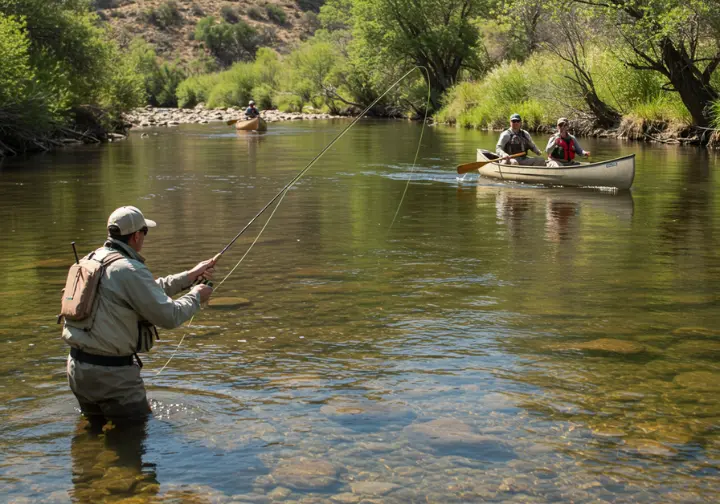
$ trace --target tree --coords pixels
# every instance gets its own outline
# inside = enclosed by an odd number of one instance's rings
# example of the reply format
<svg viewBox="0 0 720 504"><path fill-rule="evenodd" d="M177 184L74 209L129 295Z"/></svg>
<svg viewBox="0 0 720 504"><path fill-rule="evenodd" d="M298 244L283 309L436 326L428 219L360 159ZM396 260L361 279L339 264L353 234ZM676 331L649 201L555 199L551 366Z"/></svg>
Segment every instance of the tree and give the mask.
<svg viewBox="0 0 720 504"><path fill-rule="evenodd" d="M576 9L568 9L565 3L561 3L556 10L552 33L542 45L571 67L571 73L564 76L580 91L583 100L587 105L595 119L595 123L602 127L609 128L618 123L621 118L620 113L608 104L601 100L595 88L595 82L590 70L588 62L588 44L592 31L591 25L583 14Z"/></svg>
<svg viewBox="0 0 720 504"><path fill-rule="evenodd" d="M482 13L486 5L485 0L356 0L353 7L354 35L364 41L367 50L375 54L381 53L388 66L405 66L415 65L427 67L429 74L428 80L432 90L432 108L439 108L441 97L447 89L456 83L461 69L467 68L479 73L484 72L485 67L478 55L483 52L478 31L472 20Z"/></svg>
<svg viewBox="0 0 720 504"><path fill-rule="evenodd" d="M718 97L718 92L711 84L711 78L720 62L720 45L716 42L720 36L720 0L574 0L578 4L592 7L595 18L614 28L621 38L631 48L633 57L625 62L635 69L659 72L667 78L671 89L678 92L697 126L707 126L710 121L710 107Z"/></svg>

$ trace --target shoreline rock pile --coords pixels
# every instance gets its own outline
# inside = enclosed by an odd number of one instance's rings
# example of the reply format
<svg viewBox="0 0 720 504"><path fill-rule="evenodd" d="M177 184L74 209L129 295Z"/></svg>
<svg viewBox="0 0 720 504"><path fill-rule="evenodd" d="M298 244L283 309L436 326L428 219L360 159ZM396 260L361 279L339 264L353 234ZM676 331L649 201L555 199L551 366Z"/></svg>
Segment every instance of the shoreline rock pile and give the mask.
<svg viewBox="0 0 720 504"><path fill-rule="evenodd" d="M150 106L133 110L125 116L126 121L134 128L173 126L184 124L205 124L213 122L225 122L236 119L244 121L244 109L232 107L216 109L206 109L203 104L198 104L195 108L189 109L167 108L158 108ZM268 123L272 122L298 120L333 119L346 118L346 116L333 115L324 113L309 113L283 112L276 110L262 110L261 117Z"/></svg>

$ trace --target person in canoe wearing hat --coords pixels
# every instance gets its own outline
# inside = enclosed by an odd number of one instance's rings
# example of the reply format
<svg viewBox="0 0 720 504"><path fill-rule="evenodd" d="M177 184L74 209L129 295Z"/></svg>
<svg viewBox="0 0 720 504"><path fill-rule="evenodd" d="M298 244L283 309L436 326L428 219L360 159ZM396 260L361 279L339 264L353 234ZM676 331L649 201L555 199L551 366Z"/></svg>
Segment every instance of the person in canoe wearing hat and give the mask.
<svg viewBox="0 0 720 504"><path fill-rule="evenodd" d="M582 149L577 140L573 135L569 134L569 122L567 118L562 117L557 120L558 131L549 139L546 149L549 158L547 164L548 167L556 168L579 164L574 159L576 155L589 157L591 153Z"/></svg>
<svg viewBox="0 0 720 504"><path fill-rule="evenodd" d="M506 164L532 166L545 166L545 159L541 157L536 157L532 158L525 155L511 158L510 156L531 150L539 156L541 156L541 152L534 143L529 133L521 128L522 124L522 119L520 115L516 113L511 115L510 119L511 127L502 132L496 146L496 153L501 159L501 163Z"/></svg>
<svg viewBox="0 0 720 504"><path fill-rule="evenodd" d="M260 111L256 108L255 103L253 100L249 100L249 105L245 112L245 115L247 119L253 119L260 116Z"/></svg>

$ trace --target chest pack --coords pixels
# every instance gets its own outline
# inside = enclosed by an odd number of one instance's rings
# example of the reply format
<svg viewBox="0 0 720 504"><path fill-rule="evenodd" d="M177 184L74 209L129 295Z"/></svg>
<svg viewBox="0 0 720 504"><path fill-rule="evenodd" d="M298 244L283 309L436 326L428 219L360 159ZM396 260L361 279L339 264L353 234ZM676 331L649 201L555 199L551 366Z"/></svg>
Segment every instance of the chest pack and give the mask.
<svg viewBox="0 0 720 504"><path fill-rule="evenodd" d="M71 265L65 286L62 292L61 307L58 324L63 318L72 321L82 321L87 319L92 315L97 292L106 267L116 261L124 257L120 252L112 252L100 259L95 259L95 252Z"/></svg>
<svg viewBox="0 0 720 504"><path fill-rule="evenodd" d="M522 152L527 151L528 140L523 129L516 133L511 129L509 129L510 137L504 150L510 155L515 154Z"/></svg>

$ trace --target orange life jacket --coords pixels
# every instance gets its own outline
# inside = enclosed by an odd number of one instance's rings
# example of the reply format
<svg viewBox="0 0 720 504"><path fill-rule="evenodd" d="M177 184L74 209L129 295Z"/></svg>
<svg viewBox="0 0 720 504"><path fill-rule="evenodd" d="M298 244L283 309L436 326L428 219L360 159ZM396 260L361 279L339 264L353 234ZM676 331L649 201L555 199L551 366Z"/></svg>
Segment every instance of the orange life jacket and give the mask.
<svg viewBox="0 0 720 504"><path fill-rule="evenodd" d="M572 161L575 157L575 144L574 140L570 137L564 139L559 136L555 140L555 147L551 153L551 157L556 159L560 159L567 162Z"/></svg>

